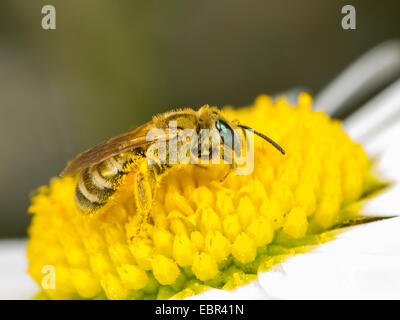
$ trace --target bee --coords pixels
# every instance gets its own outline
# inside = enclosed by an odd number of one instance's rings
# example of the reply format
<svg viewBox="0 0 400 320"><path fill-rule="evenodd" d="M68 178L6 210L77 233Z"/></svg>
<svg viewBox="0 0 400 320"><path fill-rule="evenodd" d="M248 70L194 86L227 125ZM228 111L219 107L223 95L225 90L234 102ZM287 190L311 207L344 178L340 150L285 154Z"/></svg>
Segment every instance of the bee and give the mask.
<svg viewBox="0 0 400 320"><path fill-rule="evenodd" d="M284 150L271 139L247 126L240 124L237 120L233 121L224 116L218 108L205 105L197 111L189 108L175 110L154 116L151 121L132 130L107 140L79 155L67 165L59 176L67 176L79 174L76 185L74 198L77 208L84 214L93 213L106 204L108 199L117 191L122 177L133 171L135 172L135 176L133 189L141 223L147 220L158 186L170 168L187 163L187 157L188 149L193 161L208 159L214 154L221 158L223 154L230 161L230 168L234 169L236 165L235 158L241 156L242 135L238 132L245 134L250 131L269 142L283 154L285 154ZM205 129L209 130L210 134L207 139L200 139L201 133ZM171 151L173 145L179 150L185 150L176 152ZM182 148L186 142L186 149Z"/></svg>

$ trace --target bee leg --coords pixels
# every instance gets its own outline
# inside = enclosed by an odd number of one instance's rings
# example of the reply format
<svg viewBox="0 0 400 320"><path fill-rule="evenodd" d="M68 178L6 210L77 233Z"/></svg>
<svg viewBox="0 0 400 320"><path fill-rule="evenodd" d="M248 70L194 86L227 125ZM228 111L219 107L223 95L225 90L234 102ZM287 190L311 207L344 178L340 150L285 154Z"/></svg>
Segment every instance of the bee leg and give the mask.
<svg viewBox="0 0 400 320"><path fill-rule="evenodd" d="M234 169L233 166L229 166L227 171L225 175L224 173L224 175L220 180L221 183L226 180L226 179L233 170Z"/></svg>
<svg viewBox="0 0 400 320"><path fill-rule="evenodd" d="M205 164L193 164L199 168L206 170L209 169L209 166Z"/></svg>
<svg viewBox="0 0 400 320"><path fill-rule="evenodd" d="M222 183L229 175L235 168L232 164L231 166L228 166L228 168L226 172L219 181ZM195 165L195 166L204 170L208 170L209 168L210 167L206 165L196 164Z"/></svg>
<svg viewBox="0 0 400 320"><path fill-rule="evenodd" d="M137 228L134 232L130 239L131 241L143 231L143 226L148 220L152 205L155 194L155 187L156 187L154 171L150 170L147 175L145 173L139 172L136 177L136 182L134 185L134 189L135 198L137 205L137 213L138 217L137 224Z"/></svg>

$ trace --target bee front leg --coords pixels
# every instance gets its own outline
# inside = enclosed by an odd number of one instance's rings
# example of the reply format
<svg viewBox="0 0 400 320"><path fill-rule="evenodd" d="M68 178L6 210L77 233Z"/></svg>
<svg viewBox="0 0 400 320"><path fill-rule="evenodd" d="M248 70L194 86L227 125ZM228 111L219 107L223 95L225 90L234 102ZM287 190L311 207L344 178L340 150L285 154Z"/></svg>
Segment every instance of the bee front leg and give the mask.
<svg viewBox="0 0 400 320"><path fill-rule="evenodd" d="M233 166L229 166L228 169L224 175L220 180L220 183L224 182L226 179L234 169L234 167Z"/></svg>
<svg viewBox="0 0 400 320"><path fill-rule="evenodd" d="M136 220L137 226L130 238L131 241L142 233L144 225L148 221L153 202L155 195L156 182L153 170L146 173L142 172L137 173L136 180L134 186L134 190L135 198L137 206L137 213Z"/></svg>

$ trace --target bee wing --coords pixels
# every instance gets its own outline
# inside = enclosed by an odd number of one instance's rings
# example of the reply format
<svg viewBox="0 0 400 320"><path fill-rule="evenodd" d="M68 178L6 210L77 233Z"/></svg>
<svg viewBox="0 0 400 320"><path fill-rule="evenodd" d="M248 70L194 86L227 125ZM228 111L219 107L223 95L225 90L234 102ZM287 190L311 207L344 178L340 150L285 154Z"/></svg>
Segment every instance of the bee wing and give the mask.
<svg viewBox="0 0 400 320"><path fill-rule="evenodd" d="M169 128L158 129L155 134L149 134L150 130L155 127L149 122L135 129L109 139L90 149L80 154L66 166L66 167L60 174L60 176L64 176L71 175L77 172L102 162L107 159L129 149L134 149L140 147L158 140L164 139L167 140L173 136L176 136L177 131Z"/></svg>

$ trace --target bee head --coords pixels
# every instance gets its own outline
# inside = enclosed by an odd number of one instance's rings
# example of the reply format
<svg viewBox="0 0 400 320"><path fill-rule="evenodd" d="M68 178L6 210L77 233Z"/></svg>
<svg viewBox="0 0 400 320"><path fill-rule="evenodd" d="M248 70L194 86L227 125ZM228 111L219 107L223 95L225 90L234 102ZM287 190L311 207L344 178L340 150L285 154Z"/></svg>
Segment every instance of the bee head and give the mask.
<svg viewBox="0 0 400 320"><path fill-rule="evenodd" d="M225 150L235 150L235 154L240 157L241 153L242 137L241 133L243 133L246 138L246 131L252 132L267 141L283 154L286 152L278 144L268 137L261 133L256 131L250 127L240 124L239 121L231 120L222 114L220 110L216 107L210 107L206 105L199 109L199 125L200 129L207 129L214 130L218 136L213 139L220 139ZM241 129L239 133L237 129Z"/></svg>

